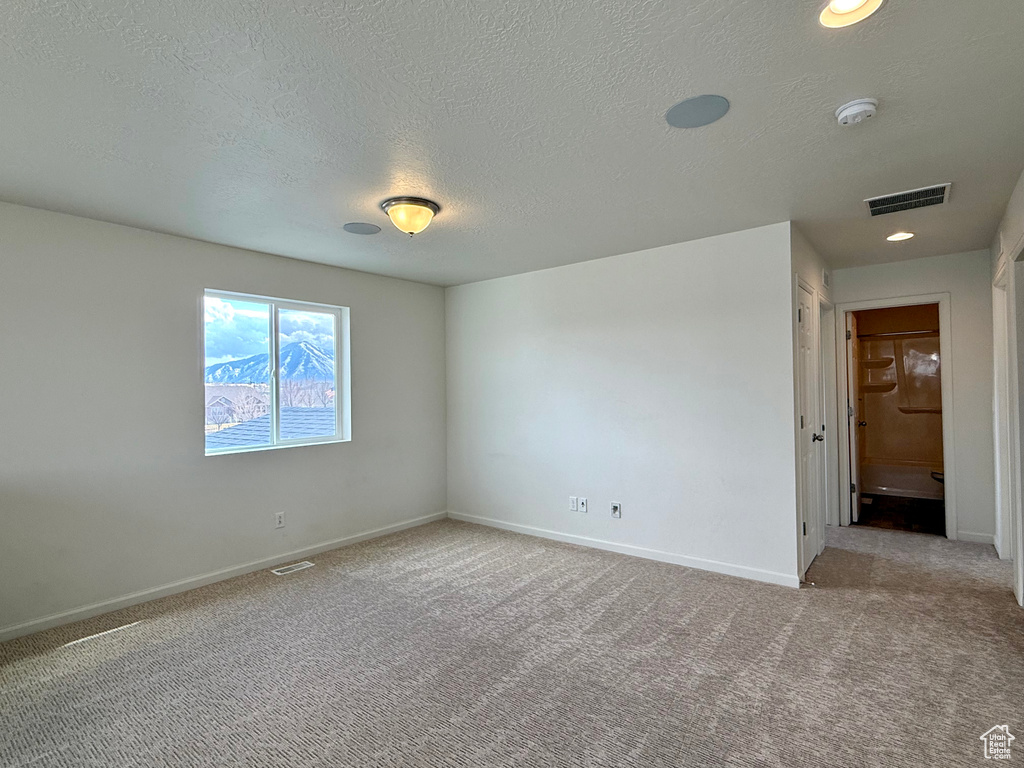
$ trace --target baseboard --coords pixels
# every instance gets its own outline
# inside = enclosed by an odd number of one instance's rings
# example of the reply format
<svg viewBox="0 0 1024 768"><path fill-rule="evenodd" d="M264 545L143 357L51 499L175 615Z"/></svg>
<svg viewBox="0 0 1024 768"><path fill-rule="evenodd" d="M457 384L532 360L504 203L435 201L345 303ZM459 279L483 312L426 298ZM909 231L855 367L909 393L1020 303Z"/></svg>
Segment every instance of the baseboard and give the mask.
<svg viewBox="0 0 1024 768"><path fill-rule="evenodd" d="M960 541L993 545L994 547L994 535L990 534L976 533L972 532L958 531L957 538Z"/></svg>
<svg viewBox="0 0 1024 768"><path fill-rule="evenodd" d="M529 535L678 565L783 586L797 588L801 585L797 575L791 575L656 550L559 532L482 517L449 511L447 517L456 520L484 525Z"/></svg>
<svg viewBox="0 0 1024 768"><path fill-rule="evenodd" d="M137 592L0 629L0 642L81 620L203 586L299 559L446 518L447 512L441 512L397 523L387 526L317 544L255 561L249 562Z"/></svg>

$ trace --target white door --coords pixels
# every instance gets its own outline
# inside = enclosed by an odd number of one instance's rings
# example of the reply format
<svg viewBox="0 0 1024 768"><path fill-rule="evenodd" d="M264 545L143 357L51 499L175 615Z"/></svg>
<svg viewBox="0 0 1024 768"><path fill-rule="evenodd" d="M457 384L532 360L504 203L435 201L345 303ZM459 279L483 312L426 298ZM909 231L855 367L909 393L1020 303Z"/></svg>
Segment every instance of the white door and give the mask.
<svg viewBox="0 0 1024 768"><path fill-rule="evenodd" d="M815 323L818 313L813 294L801 285L798 291L798 335L799 339L798 370L799 432L800 490L802 571L805 572L819 551L819 536L820 502L818 453L823 443L823 435L818 432L821 420L818 402L820 387L817 367L818 353L815 335Z"/></svg>
<svg viewBox="0 0 1024 768"><path fill-rule="evenodd" d="M996 462L996 524L995 547L1001 559L1014 559L1015 538L1013 534L1013 523L1016 493L1013 470L1015 449L1011 425L1009 360L1010 354L1008 343L1007 293L1005 289L1005 280L1001 280L993 288L995 383L994 411Z"/></svg>
<svg viewBox="0 0 1024 768"><path fill-rule="evenodd" d="M847 371L848 377L847 400L850 476L851 485L849 491L851 522L856 523L859 519L860 502L859 489L859 469L860 465L859 442L859 432L861 421L861 410L859 345L856 316L852 311L846 314L847 330Z"/></svg>
<svg viewBox="0 0 1024 768"><path fill-rule="evenodd" d="M828 414L835 412L835 380L830 377L830 368L834 369L834 341L835 335L834 314L831 308L819 303L818 319L815 336L815 344L817 348L818 396L819 420L817 424L822 435L829 438L820 443L818 454L818 508L819 514L816 524L819 536L817 554L821 554L825 547L826 528L834 509L835 493L835 480L831 468L837 466L833 452L835 448L830 442L836 438L833 433L837 431ZM826 432L826 422L830 422L832 431Z"/></svg>

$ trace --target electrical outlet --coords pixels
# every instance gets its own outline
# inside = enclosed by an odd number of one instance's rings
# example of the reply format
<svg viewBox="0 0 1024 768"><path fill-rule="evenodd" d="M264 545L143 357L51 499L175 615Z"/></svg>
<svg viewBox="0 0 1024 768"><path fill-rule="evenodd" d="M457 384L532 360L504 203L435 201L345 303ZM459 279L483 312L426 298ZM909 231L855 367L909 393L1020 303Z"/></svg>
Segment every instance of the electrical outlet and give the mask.
<svg viewBox="0 0 1024 768"><path fill-rule="evenodd" d="M285 514L283 511L275 513L275 528L281 528L285 527Z"/></svg>
<svg viewBox="0 0 1024 768"><path fill-rule="evenodd" d="M569 505L570 511L578 511L578 500L576 496L569 496Z"/></svg>
<svg viewBox="0 0 1024 768"><path fill-rule="evenodd" d="M621 518L621 504L617 502L611 502L611 514L612 518Z"/></svg>
<svg viewBox="0 0 1024 768"><path fill-rule="evenodd" d="M579 497L578 504L578 511L582 513L587 513L588 509L587 508L587 499L584 497Z"/></svg>

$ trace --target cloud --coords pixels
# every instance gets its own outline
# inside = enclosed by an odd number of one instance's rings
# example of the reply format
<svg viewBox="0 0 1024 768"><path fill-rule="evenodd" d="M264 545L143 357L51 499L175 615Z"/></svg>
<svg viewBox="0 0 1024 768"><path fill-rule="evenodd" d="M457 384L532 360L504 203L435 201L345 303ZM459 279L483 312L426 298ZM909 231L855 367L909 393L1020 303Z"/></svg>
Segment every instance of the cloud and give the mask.
<svg viewBox="0 0 1024 768"><path fill-rule="evenodd" d="M205 349L206 365L269 353L269 307L251 302L205 297L204 302Z"/></svg>
<svg viewBox="0 0 1024 768"><path fill-rule="evenodd" d="M291 310L281 310L279 318L280 343L282 348L291 343L304 341L312 344L326 351L332 350L334 345L334 315L314 312Z"/></svg>
<svg viewBox="0 0 1024 768"><path fill-rule="evenodd" d="M204 297L205 366L269 353L270 312L267 305L242 300ZM304 341L329 352L334 347L334 315L317 312L281 309L279 317L280 347L284 347L291 343Z"/></svg>
<svg viewBox="0 0 1024 768"><path fill-rule="evenodd" d="M233 319L234 313L234 309L229 302L213 297L206 296L204 299L204 320L207 324L215 322L229 322Z"/></svg>

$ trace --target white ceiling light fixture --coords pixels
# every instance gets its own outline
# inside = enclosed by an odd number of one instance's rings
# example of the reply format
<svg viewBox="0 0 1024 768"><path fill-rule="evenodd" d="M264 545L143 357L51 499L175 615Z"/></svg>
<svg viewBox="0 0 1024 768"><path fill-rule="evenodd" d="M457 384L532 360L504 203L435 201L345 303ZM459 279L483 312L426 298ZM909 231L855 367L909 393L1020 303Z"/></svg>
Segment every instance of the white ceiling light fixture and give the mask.
<svg viewBox="0 0 1024 768"><path fill-rule="evenodd" d="M906 241L911 239L915 236L914 233L908 232L897 232L886 238L890 242L901 242Z"/></svg>
<svg viewBox="0 0 1024 768"><path fill-rule="evenodd" d="M427 228L435 215L439 212L440 206L432 201L423 198L413 197L396 197L387 199L380 204L382 209L398 229L412 236L421 232Z"/></svg>
<svg viewBox="0 0 1024 768"><path fill-rule="evenodd" d="M821 12L819 18L819 23L825 28L841 28L853 25L867 18L876 12L885 0L831 0Z"/></svg>

